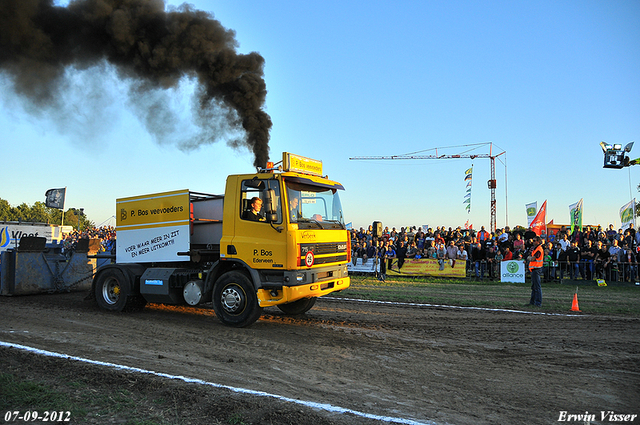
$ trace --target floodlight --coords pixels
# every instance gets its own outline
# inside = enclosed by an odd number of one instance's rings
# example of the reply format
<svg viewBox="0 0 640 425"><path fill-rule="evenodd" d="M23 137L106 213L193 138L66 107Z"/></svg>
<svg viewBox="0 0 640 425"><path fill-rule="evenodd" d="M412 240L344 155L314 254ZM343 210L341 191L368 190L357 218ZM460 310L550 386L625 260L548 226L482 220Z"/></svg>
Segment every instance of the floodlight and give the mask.
<svg viewBox="0 0 640 425"><path fill-rule="evenodd" d="M632 160L625 154L631 152L634 142L632 141L625 145L624 149L622 148L622 144L614 143L616 144L608 144L604 141L599 144L603 150L604 156L604 168L608 168L621 169L633 165L640 165L640 158Z"/></svg>

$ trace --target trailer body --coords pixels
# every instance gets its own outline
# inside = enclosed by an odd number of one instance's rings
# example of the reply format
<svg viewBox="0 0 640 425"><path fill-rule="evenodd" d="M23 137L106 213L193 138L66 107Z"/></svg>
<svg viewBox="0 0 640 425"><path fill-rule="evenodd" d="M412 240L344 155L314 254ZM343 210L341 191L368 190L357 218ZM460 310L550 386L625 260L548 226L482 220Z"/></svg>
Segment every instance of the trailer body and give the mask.
<svg viewBox="0 0 640 425"><path fill-rule="evenodd" d="M99 245L99 240L91 240L85 239L78 243L77 249L69 253L63 254L59 244L47 244L46 237L32 236L23 236L19 241L19 245L0 252L0 295L9 296L91 290L91 279L96 268L96 257L90 254L90 245L93 241Z"/></svg>

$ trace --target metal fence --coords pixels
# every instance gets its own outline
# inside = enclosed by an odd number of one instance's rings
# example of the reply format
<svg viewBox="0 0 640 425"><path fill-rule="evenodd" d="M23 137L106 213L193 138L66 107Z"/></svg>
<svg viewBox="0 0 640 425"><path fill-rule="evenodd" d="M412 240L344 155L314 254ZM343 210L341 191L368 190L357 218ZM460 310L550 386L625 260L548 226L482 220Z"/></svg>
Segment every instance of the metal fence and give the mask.
<svg viewBox="0 0 640 425"><path fill-rule="evenodd" d="M634 262L630 263L626 262L609 261L605 262L599 261L585 261L578 262L558 261L543 265L542 280L548 282L567 280L589 280L595 281L602 278L606 282L640 282L640 263ZM469 259L467 262L467 277L471 278L480 277L491 280L500 280L500 261L484 261L477 263ZM528 271L528 264L526 268Z"/></svg>
<svg viewBox="0 0 640 425"><path fill-rule="evenodd" d="M602 279L606 282L640 282L640 263L636 262L602 261L590 261L585 260L578 262L558 261L543 265L542 280L548 282L558 282L564 280L579 280L594 281ZM500 281L500 261L481 261L477 263L472 260L466 260L466 277L471 279L479 277L489 280ZM349 272L362 273L377 273L376 265L378 261L376 257L374 261L367 261L354 256L352 260L354 268ZM525 268L529 276L528 265L525 261ZM364 268L363 264L369 266Z"/></svg>

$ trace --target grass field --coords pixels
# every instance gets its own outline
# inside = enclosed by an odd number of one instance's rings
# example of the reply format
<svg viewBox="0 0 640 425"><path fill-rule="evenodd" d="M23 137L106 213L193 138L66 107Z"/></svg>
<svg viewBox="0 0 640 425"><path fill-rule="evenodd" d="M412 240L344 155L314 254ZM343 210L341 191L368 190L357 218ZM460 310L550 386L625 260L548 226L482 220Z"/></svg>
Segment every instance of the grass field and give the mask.
<svg viewBox="0 0 640 425"><path fill-rule="evenodd" d="M384 282L380 282L374 276L351 275L351 287L335 296L375 300L493 308L516 309L534 309L525 305L530 301L531 283L505 283L489 281L480 282L460 279L412 278L395 277ZM561 283L542 283L543 301L542 307L535 309L545 312L568 312L571 308L574 295L577 291L580 310L584 313L640 316L640 287L633 284L600 286L591 281L575 281L566 280Z"/></svg>

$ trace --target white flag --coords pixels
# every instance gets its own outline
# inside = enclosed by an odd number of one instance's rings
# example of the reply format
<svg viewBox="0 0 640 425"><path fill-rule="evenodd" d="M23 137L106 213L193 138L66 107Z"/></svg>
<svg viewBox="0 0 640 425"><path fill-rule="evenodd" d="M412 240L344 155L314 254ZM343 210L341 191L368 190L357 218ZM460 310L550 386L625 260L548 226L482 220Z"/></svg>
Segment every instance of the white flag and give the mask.
<svg viewBox="0 0 640 425"><path fill-rule="evenodd" d="M621 224L621 228L624 230L634 225L635 209L635 198L620 209Z"/></svg>
<svg viewBox="0 0 640 425"><path fill-rule="evenodd" d="M528 223L528 227L531 227L531 224L537 214L537 201L529 204L526 204L526 211Z"/></svg>

